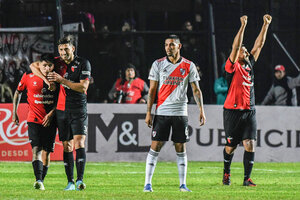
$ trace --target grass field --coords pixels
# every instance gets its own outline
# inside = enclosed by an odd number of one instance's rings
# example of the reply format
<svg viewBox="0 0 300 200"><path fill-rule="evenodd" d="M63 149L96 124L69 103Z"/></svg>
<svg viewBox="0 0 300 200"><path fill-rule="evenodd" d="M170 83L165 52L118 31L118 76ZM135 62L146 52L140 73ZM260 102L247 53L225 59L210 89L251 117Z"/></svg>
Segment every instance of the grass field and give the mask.
<svg viewBox="0 0 300 200"><path fill-rule="evenodd" d="M46 191L38 191L33 188L34 178L33 171L30 163L8 162L0 162L0 199L106 199L176 199L249 199L253 200L258 199L300 199L300 163L255 163L254 169L252 173L252 178L258 186L254 188L242 186L243 176L243 167L242 163L232 163L232 186L224 186L221 184L223 163L219 162L189 162L188 170L187 183L188 187L194 192L191 193L182 193L178 191L179 183L176 163L166 162L158 162L153 179L153 193L143 193L145 163L87 163L85 176L84 180L87 186L86 191L62 191L67 183L62 162L52 162L44 183Z"/></svg>

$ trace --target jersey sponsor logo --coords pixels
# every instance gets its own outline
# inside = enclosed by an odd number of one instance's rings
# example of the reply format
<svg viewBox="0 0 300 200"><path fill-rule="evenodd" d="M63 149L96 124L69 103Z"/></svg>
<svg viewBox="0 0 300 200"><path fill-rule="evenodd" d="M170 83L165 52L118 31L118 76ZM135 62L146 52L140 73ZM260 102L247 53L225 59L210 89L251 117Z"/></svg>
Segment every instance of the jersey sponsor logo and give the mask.
<svg viewBox="0 0 300 200"><path fill-rule="evenodd" d="M40 94L34 94L33 96L36 98L53 98L54 96L55 95L47 94L46 95Z"/></svg>
<svg viewBox="0 0 300 200"><path fill-rule="evenodd" d="M50 101L46 100L47 101L41 101L35 100L34 103L37 104L45 104L49 105L54 103L54 101Z"/></svg>
<svg viewBox="0 0 300 200"><path fill-rule="evenodd" d="M177 85L177 86L181 84L179 83L182 83L184 79L185 78L179 77L172 77L170 76L166 78L164 82L165 85Z"/></svg>
<svg viewBox="0 0 300 200"><path fill-rule="evenodd" d="M82 74L85 75L90 75L92 73L89 71L82 71Z"/></svg>

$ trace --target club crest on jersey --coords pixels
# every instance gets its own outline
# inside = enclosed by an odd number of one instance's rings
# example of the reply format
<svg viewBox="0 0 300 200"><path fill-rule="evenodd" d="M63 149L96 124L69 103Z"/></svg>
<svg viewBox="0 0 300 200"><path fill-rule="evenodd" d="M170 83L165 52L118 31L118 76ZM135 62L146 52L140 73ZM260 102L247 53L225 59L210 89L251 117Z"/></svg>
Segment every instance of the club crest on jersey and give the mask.
<svg viewBox="0 0 300 200"><path fill-rule="evenodd" d="M182 68L180 68L180 71L181 75L184 75L186 71L186 70Z"/></svg>
<svg viewBox="0 0 300 200"><path fill-rule="evenodd" d="M77 67L78 66L72 66L71 69L73 73Z"/></svg>
<svg viewBox="0 0 300 200"><path fill-rule="evenodd" d="M33 83L33 86L37 86L37 82L35 80Z"/></svg>
<svg viewBox="0 0 300 200"><path fill-rule="evenodd" d="M156 131L152 131L152 136L155 137L157 132Z"/></svg>

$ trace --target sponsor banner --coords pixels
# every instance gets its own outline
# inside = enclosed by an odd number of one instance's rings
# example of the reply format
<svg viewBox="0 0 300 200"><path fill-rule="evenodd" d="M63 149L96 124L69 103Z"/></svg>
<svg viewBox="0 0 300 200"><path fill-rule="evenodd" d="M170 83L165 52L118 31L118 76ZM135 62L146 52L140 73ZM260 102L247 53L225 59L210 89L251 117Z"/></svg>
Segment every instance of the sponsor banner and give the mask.
<svg viewBox="0 0 300 200"><path fill-rule="evenodd" d="M87 157L89 161L145 161L147 153L150 147L151 139L152 130L146 126L144 121L146 108L146 105L112 104L89 104L88 109L89 127L87 141ZM300 126L298 121L300 118L300 107L257 106L257 121L258 125L255 160L259 162L300 162L299 150L300 148ZM225 143L225 135L223 127L223 110L222 106L214 105L205 105L205 110L207 119L207 123L201 127L199 125L199 110L196 105L188 105L189 118L189 128L190 142L187 143L187 152L189 161L223 161L223 150ZM176 155L173 144L170 140L163 147L159 155L159 160L172 161L176 160ZM233 161L242 161L244 150L243 146L240 146L236 149Z"/></svg>
<svg viewBox="0 0 300 200"><path fill-rule="evenodd" d="M15 126L12 120L12 116L13 104L0 104L0 161L32 161L32 154L31 147L28 135L28 128L26 119L28 112L28 104L20 104L18 110L19 122L19 126ZM57 134L55 148L55 152L51 154L51 160L63 160L62 156L63 148L61 143L58 139L58 135Z"/></svg>

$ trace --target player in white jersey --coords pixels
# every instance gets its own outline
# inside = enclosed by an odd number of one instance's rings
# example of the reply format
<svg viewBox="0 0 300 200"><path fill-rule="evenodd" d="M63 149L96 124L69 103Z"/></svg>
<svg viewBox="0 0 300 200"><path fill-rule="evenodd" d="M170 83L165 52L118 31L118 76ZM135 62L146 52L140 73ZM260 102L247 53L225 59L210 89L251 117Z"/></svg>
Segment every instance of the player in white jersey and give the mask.
<svg viewBox="0 0 300 200"><path fill-rule="evenodd" d="M150 86L147 104L147 112L145 121L148 127L152 128L152 120L151 111L157 92L157 103L152 132L152 142L150 150L147 156L146 165L146 171L144 192L153 192L151 182L157 161L158 155L165 141L168 141L171 127L172 127L172 135L171 139L174 143L177 156L177 162L180 184L179 190L185 192L190 192L186 185L187 162L186 147L186 143L189 139L188 129L187 104L187 92L188 82L191 85L194 97L200 110L200 114L199 118L200 122L200 126L204 125L206 119L204 111L202 94L198 82L200 79L194 63L180 56L180 50L182 46L177 35L169 35L165 41L165 49L167 56L163 58L156 60L153 64L149 74Z"/></svg>

